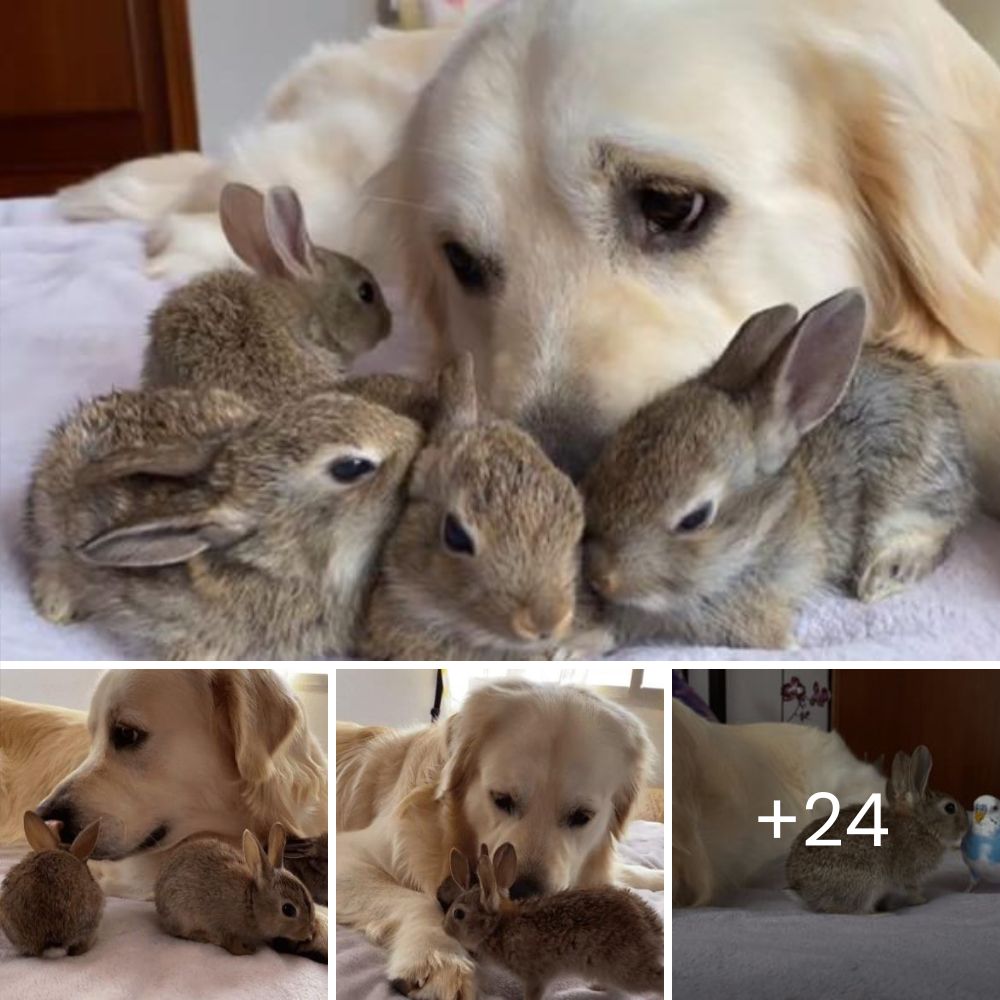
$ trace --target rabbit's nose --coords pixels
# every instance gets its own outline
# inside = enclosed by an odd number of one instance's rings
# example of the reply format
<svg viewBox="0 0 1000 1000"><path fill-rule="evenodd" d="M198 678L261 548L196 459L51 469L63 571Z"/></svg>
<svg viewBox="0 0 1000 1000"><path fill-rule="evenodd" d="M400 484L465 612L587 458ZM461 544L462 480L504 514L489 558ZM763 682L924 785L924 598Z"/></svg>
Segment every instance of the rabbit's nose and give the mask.
<svg viewBox="0 0 1000 1000"><path fill-rule="evenodd" d="M38 810L39 816L47 823L57 822L61 824L60 837L62 843L71 843L80 831L80 826L72 806L66 802L57 801L47 805L43 804Z"/></svg>
<svg viewBox="0 0 1000 1000"><path fill-rule="evenodd" d="M542 641L561 638L569 629L573 616L573 605L561 604L553 608L541 607L521 607L512 615L511 626L516 636L529 641Z"/></svg>
<svg viewBox="0 0 1000 1000"><path fill-rule="evenodd" d="M584 560L585 575L588 583L599 596L610 600L614 598L621 588L621 575L616 565L616 560L607 550L603 544L592 542L585 547Z"/></svg>
<svg viewBox="0 0 1000 1000"><path fill-rule="evenodd" d="M544 888L540 880L530 874L522 874L514 881L510 887L509 893L511 900L519 900L534 896L542 895Z"/></svg>

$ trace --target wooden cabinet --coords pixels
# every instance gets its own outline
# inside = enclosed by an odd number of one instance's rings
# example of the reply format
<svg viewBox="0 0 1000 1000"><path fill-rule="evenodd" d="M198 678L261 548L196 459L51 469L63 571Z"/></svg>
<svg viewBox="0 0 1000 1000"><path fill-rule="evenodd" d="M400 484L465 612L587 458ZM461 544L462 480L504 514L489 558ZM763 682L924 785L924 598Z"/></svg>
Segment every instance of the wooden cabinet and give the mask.
<svg viewBox="0 0 1000 1000"><path fill-rule="evenodd" d="M833 704L832 725L856 755L871 762L884 755L887 770L896 751L926 744L934 755L931 786L957 796L968 809L978 794L1000 795L1000 669L967 669L955 667L946 669L834 669L832 687Z"/></svg>
<svg viewBox="0 0 1000 1000"><path fill-rule="evenodd" d="M198 148L191 55L185 0L1 0L0 11L3 57L0 61L0 196L42 194L129 158L174 150Z"/></svg>

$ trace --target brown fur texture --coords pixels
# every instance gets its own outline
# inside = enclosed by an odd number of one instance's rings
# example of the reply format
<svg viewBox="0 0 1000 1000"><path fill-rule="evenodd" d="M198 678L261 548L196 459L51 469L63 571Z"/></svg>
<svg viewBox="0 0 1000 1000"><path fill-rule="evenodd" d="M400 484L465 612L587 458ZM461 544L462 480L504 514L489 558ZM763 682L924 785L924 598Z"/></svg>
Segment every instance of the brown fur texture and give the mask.
<svg viewBox="0 0 1000 1000"><path fill-rule="evenodd" d="M246 185L228 185L223 194L222 211L231 217L226 230L235 251L254 269L252 274L232 269L209 273L172 292L151 316L143 379L145 386L213 386L229 389L261 405L280 404L291 396L321 391L336 382L351 361L389 335L391 316L375 279L366 268L345 255L314 246L306 233L300 205L291 189L273 189L264 197Z"/></svg>
<svg viewBox="0 0 1000 1000"><path fill-rule="evenodd" d="M252 954L264 943L277 938L304 943L313 937L315 914L313 902L306 887L283 866L285 835L279 823L269 832L267 854L251 830L244 831L242 854L224 842L212 839L189 840L178 847L162 870L155 886L155 906L164 928L175 936L217 945L236 955Z"/></svg>
<svg viewBox="0 0 1000 1000"><path fill-rule="evenodd" d="M348 650L382 541L401 509L403 484L423 436L414 422L356 397L329 393L291 401L262 415L228 392L164 389L138 393L116 393L84 405L56 429L33 477L26 517L35 604L43 615L56 623L91 617L130 640L141 639L156 653L176 658L309 657ZM359 478L339 483L331 471L340 462L361 459L371 468Z"/></svg>
<svg viewBox="0 0 1000 1000"><path fill-rule="evenodd" d="M105 899L86 863L96 843L100 822L96 821L79 833L72 844L61 850L58 838L36 813L26 812L23 819L25 834L34 851L11 869L0 887L0 927L21 954L39 957L48 948L65 948L69 955L83 954L91 947L103 914Z"/></svg>
<svg viewBox="0 0 1000 1000"><path fill-rule="evenodd" d="M806 845L806 841L827 821L821 818L809 824L794 841L785 866L789 885L812 911L827 913L867 914L896 906L900 894L911 905L925 902L919 887L943 859L946 848L957 848L969 825L965 809L954 797L926 788L932 762L928 748L919 746L912 755L897 752L886 787L881 822L876 825L874 811L867 812L864 826L884 826L888 831L878 846L870 834L846 832L864 803L844 804L836 821L824 832L822 840L840 840L840 846Z"/></svg>
<svg viewBox="0 0 1000 1000"><path fill-rule="evenodd" d="M864 323L863 299L845 292L817 306L797 322L794 311L782 306L751 317L715 366L643 407L613 438L585 479L589 541L585 555L587 578L606 599L620 639L666 637L701 643L769 648L789 645L799 601L824 582L845 586L864 600L880 599L929 573L940 561L954 532L971 516L975 499L971 467L957 409L939 375L926 362L888 347L867 346L855 371Z"/></svg>
<svg viewBox="0 0 1000 1000"><path fill-rule="evenodd" d="M655 911L631 891L616 888L573 889L512 905L506 897L517 875L516 853L510 844L502 844L490 859L484 845L478 861L479 886L470 889L468 861L456 866L456 851L451 855L452 876L465 891L451 905L445 918L445 930L480 960L495 961L517 975L524 984L525 1000L541 1000L550 981L560 974L578 975L593 983L634 993L663 992L664 950L663 924Z"/></svg>
<svg viewBox="0 0 1000 1000"><path fill-rule="evenodd" d="M403 732L344 723L337 724L337 919L389 949L389 978L409 985L420 998L468 1000L475 995L473 967L463 948L445 933L436 892L448 871L452 847L472 857L483 841L493 848L510 841L520 853L523 867L545 891L619 884L662 889L662 872L624 866L615 859L615 842L624 832L644 786L652 749L641 724L629 713L586 690L509 680L476 689L447 722ZM586 826L570 828L565 820L585 800L595 812ZM498 808L490 792L516 794L518 807L512 815Z"/></svg>
<svg viewBox="0 0 1000 1000"><path fill-rule="evenodd" d="M580 538L583 530L582 502L570 479L556 469L527 434L509 423L478 416L471 366L468 357L445 371L440 391L440 412L428 444L415 463L405 510L389 541L372 597L360 646L360 655L375 659L535 658L553 654L564 640L570 640L575 618ZM449 518L465 533L472 551L456 551L447 544Z"/></svg>

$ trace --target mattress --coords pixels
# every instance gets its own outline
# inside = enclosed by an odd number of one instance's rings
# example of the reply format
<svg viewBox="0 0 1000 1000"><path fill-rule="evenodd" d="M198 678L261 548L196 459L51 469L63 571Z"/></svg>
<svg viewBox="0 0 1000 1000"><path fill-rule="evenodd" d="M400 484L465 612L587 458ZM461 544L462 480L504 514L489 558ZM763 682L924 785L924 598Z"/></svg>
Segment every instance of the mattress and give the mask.
<svg viewBox="0 0 1000 1000"><path fill-rule="evenodd" d="M1000 961L1000 885L981 884L973 893L965 893L969 874L956 850L926 885L927 904L872 916L814 914L805 910L796 897L784 888L783 861L762 874L754 886L736 891L715 907L674 910L672 921L672 976L674 1000L713 1000L725 997L755 1000L963 1000L996 995Z"/></svg>
<svg viewBox="0 0 1000 1000"><path fill-rule="evenodd" d="M160 929L153 903L109 897L95 943L89 952L79 956L56 958L31 958L17 955L4 934L0 931L0 991L6 997L21 997L36 1000L136 1000L187 1000L198 997L210 997L214 1000L324 1000L328 995L328 967L304 958L280 954L266 948L251 956L234 956L217 947L173 938ZM5 848L0 850L0 879L25 851Z"/></svg>
<svg viewBox="0 0 1000 1000"><path fill-rule="evenodd" d="M0 651L6 659L118 659L126 654L120 645L89 624L55 627L34 614L28 596L21 535L21 514L31 466L45 441L47 430L80 399L136 384L143 350L145 321L169 286L143 274L143 226L131 222L62 223L47 198L0 201L0 524ZM884 658L973 659L996 656L1000 642L1000 523L980 516L958 540L951 555L932 576L904 594L870 607L836 594L824 594L809 603L800 622L797 649L778 652L668 646L623 650L615 655L625 659L716 659L759 658L818 659ZM387 298L397 307L394 334L362 362L361 370L394 370L417 374L426 364L426 353L400 314L398 299L389 288Z"/></svg>
<svg viewBox="0 0 1000 1000"><path fill-rule="evenodd" d="M399 1000L399 994L394 992L388 981L385 951L369 943L359 932L338 925L336 932L336 995L345 1000ZM662 870L664 858L664 825L657 823L637 820L630 825L627 837L620 846L620 855L626 863ZM479 1000L521 1000L523 992L517 979L502 969L490 967L480 969L478 974ZM546 1000L593 1000L606 995L592 992L583 980L566 978L554 982L546 992ZM664 912L664 891L634 890L663 916Z"/></svg>

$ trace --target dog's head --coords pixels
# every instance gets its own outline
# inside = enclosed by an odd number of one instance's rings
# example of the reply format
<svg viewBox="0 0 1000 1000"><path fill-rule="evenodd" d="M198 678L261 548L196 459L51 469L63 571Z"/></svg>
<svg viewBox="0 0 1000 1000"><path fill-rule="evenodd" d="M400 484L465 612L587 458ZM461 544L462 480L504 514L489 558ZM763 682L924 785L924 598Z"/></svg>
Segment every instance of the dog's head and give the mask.
<svg viewBox="0 0 1000 1000"><path fill-rule="evenodd" d="M37 808L43 819L62 821L61 838L66 843L96 818L102 821L94 859L116 860L141 852L166 848L194 833L204 831L238 836L245 827L266 829L273 821L282 821L291 831L313 833L326 828L325 790L322 755L307 733L300 704L275 674L267 670L111 670L101 678L92 700L88 721L92 741L88 758ZM323 813L319 829L304 830L309 811L293 805L293 799L311 785L317 814Z"/></svg>
<svg viewBox="0 0 1000 1000"><path fill-rule="evenodd" d="M486 844L491 852L507 841L513 845L519 858L517 879L510 891L514 899L580 885L607 883L613 840L621 835L644 784L653 751L639 721L628 712L585 690L505 680L473 692L447 724L447 758L437 793L452 804L472 844Z"/></svg>
<svg viewBox="0 0 1000 1000"><path fill-rule="evenodd" d="M848 285L865 288L876 334L924 351L1000 352L1000 71L935 2L894 0L879 4L730 0L694 3L632 0L612 5L581 0L511 0L474 25L420 96L394 160L370 183L377 241L395 234L405 281L423 319L454 349L471 349L486 397L499 412L527 424L564 468L579 472L606 433L655 393L685 378L715 359L739 324L754 311L785 301L804 309Z"/></svg>

